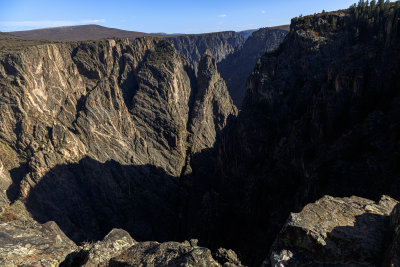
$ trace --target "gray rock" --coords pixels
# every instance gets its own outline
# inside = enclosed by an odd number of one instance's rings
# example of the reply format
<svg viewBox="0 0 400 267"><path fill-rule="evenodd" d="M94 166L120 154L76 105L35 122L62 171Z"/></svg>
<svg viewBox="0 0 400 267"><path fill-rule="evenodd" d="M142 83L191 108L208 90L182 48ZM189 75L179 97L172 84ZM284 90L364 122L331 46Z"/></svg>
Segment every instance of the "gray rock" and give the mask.
<svg viewBox="0 0 400 267"><path fill-rule="evenodd" d="M292 213L272 246L272 251L269 259L272 266L317 266L327 264L337 265L350 264L354 266L363 265L377 266L382 263L387 241L389 216L398 202L386 196L382 197L379 203L366 199L353 196L349 198L335 198L326 196L321 199L304 207L300 213Z"/></svg>
<svg viewBox="0 0 400 267"><path fill-rule="evenodd" d="M195 97L189 129L192 134L190 137L191 149L191 153L198 153L204 149L213 147L217 137L217 134L226 126L228 118L237 116L238 111L231 99L225 83L223 79L220 76L217 69L216 60L212 57L211 52L207 50L202 57L199 66L197 82L197 91Z"/></svg>
<svg viewBox="0 0 400 267"><path fill-rule="evenodd" d="M165 242L161 243L153 241L136 242L126 231L119 229L113 229L103 240L90 244L85 244L81 247L70 254L66 260L62 263L62 267L73 267L77 266L92 267L134 266L212 266L241 267L243 266L234 251L221 248L214 254L214 258L209 249L197 245L198 240L194 239L180 243L178 242Z"/></svg>
<svg viewBox="0 0 400 267"><path fill-rule="evenodd" d="M18 220L6 223L0 223L0 265L9 267L16 266L48 266L48 267L60 264L65 258L70 253L77 249L77 247L60 229L55 222L48 222L42 225L34 222L26 222Z"/></svg>
<svg viewBox="0 0 400 267"><path fill-rule="evenodd" d="M223 248L219 248L213 255L214 257L222 266L226 267L230 267L239 266L237 267L243 266L241 262L236 254L233 250L229 249L230 250Z"/></svg>
<svg viewBox="0 0 400 267"><path fill-rule="evenodd" d="M133 246L118 256L110 260L109 265L111 267L118 267L122 266L126 267L131 266L202 266L206 267L211 266L221 266L218 262L214 260L209 249L192 245L187 241L182 243L174 242L167 242L163 243L153 242L141 242Z"/></svg>
<svg viewBox="0 0 400 267"><path fill-rule="evenodd" d="M218 63L219 62L226 58L228 55L233 53L239 49L245 41L243 37L239 34L232 31L222 32L203 34L184 35L180 36L168 37L167 39L172 42L179 53L192 65L196 73L202 56L206 50L209 50Z"/></svg>
<svg viewBox="0 0 400 267"><path fill-rule="evenodd" d="M82 265L87 267L96 266L107 266L110 259L121 254L125 250L137 243L127 232L121 229L113 229L103 240L95 243L90 249L87 256Z"/></svg>

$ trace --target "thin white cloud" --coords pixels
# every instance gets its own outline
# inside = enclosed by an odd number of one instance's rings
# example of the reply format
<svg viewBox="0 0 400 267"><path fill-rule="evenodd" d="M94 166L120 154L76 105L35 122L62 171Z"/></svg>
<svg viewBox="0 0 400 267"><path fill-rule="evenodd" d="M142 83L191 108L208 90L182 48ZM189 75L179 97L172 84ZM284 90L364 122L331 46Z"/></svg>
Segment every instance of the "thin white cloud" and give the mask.
<svg viewBox="0 0 400 267"><path fill-rule="evenodd" d="M222 18L227 17L227 14L222 14L218 15L218 17Z"/></svg>
<svg viewBox="0 0 400 267"><path fill-rule="evenodd" d="M3 27L21 27L40 28L57 27L64 26L68 26L86 24L102 23L107 21L104 19L94 19L92 20L50 20L28 21L0 21L0 26Z"/></svg>
<svg viewBox="0 0 400 267"><path fill-rule="evenodd" d="M264 14L267 12L264 10L262 10L261 13Z"/></svg>

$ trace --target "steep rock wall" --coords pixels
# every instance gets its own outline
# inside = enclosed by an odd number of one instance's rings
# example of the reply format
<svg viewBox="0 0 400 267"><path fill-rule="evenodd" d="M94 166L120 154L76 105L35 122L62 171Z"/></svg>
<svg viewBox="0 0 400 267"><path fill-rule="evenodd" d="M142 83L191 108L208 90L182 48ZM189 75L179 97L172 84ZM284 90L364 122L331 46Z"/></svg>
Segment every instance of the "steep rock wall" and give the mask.
<svg viewBox="0 0 400 267"><path fill-rule="evenodd" d="M188 159L193 145L199 150L215 145L216 133L222 129L229 115L236 115L236 110L225 87L225 95L209 90L204 99L216 99L227 104L219 109L201 108L193 111L193 104L202 105L197 93L198 82L192 69L167 40L151 38L140 38L133 41L116 39L93 42L30 44L13 51L4 51L0 57L0 119L1 125L0 136L2 148L8 154L1 154L1 161L6 168L1 180L10 201L22 200L33 217L40 222L54 220L69 237L75 241L99 239L114 227L120 227L128 230L140 239L152 240L166 240L179 239L181 234L181 203L185 197L180 186L182 170L190 170ZM219 118L212 126L216 128L210 137L208 131L194 142L190 140L193 133L189 127L198 127L192 118L209 111L207 116Z"/></svg>
<svg viewBox="0 0 400 267"><path fill-rule="evenodd" d="M326 194L337 196L356 195L376 200L383 194L398 198L400 194L397 186L400 175L398 165L399 159L399 105L398 74L400 70L399 59L399 9L393 7L390 11L382 8L370 13L381 16L372 26L363 22L363 16L355 16L352 10L321 14L293 20L290 33L277 51L265 54L255 68L247 83L247 92L239 117L227 126L216 149L217 166L214 173L210 170L208 190L198 198L200 214L197 216L213 227L192 230L200 233L211 245L214 241L209 236L217 236L218 242L239 252L246 263L259 264L291 210L298 212L306 203L314 201Z"/></svg>
<svg viewBox="0 0 400 267"><path fill-rule="evenodd" d="M231 54L238 50L243 44L245 40L241 35L235 32L229 31L231 32L220 32L203 34L193 35L187 35L177 36L166 38L172 42L179 53L187 59L188 63L192 65L196 72L197 72L198 67L201 57L207 49L209 50L218 63Z"/></svg>

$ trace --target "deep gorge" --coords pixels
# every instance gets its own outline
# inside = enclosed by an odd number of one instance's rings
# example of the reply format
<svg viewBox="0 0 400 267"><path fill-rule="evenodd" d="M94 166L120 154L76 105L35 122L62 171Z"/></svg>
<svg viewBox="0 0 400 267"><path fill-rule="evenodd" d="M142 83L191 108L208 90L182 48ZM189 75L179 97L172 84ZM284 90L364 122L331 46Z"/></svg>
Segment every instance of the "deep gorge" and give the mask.
<svg viewBox="0 0 400 267"><path fill-rule="evenodd" d="M278 250L276 244L282 241L277 236L292 212L300 212L307 203L322 201L339 203L357 214L359 206L365 202L379 212L360 221L377 221L383 226L395 205L395 201L384 197L380 205L361 199L338 200L323 196L348 197L353 195L377 201L385 194L399 200L400 154L400 93L398 84L400 68L400 9L394 3L371 27L355 16L356 8L293 19L287 35L279 30L267 33L283 43L264 53L257 61L246 83L246 93L239 112L233 102L228 87L218 70L220 66L229 73L229 62L239 62L250 49L232 53L218 63L211 51L206 51L195 66L183 57L168 40L152 37L76 42L47 42L25 45L17 49L3 49L0 54L0 192L3 221L36 221L41 224L54 220L68 238L77 243L102 240L114 227L124 229L137 241L179 241L198 239L199 245L215 251L221 247L234 250L244 265L257 266ZM316 258L304 248L292 258L304 263ZM257 34L265 38L265 30L260 30ZM383 258L370 260L379 265Z"/></svg>

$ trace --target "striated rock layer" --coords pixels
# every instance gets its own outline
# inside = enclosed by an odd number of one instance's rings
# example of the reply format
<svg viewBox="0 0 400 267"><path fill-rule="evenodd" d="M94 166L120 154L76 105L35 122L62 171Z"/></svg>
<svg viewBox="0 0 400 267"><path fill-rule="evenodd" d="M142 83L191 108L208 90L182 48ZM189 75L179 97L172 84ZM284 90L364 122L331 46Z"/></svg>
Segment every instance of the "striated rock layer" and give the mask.
<svg viewBox="0 0 400 267"><path fill-rule="evenodd" d="M168 41L154 38L140 38L133 41L113 39L94 42L27 44L14 51L4 50L0 54L0 149L6 153L0 153L0 205L8 206L7 198L13 202L20 198L35 219L42 223L53 219L67 235L75 241L100 239L114 227L126 229L141 240L175 240L181 238L182 203L186 195L182 193L180 182L183 170L190 170L189 162L190 154L213 146L217 135L227 122L229 116L237 113L223 81L219 80L215 64L203 64L200 71L210 74L197 79L193 70ZM195 136L192 130L204 127L196 124L206 125L201 134ZM207 53L203 61L212 61Z"/></svg>

